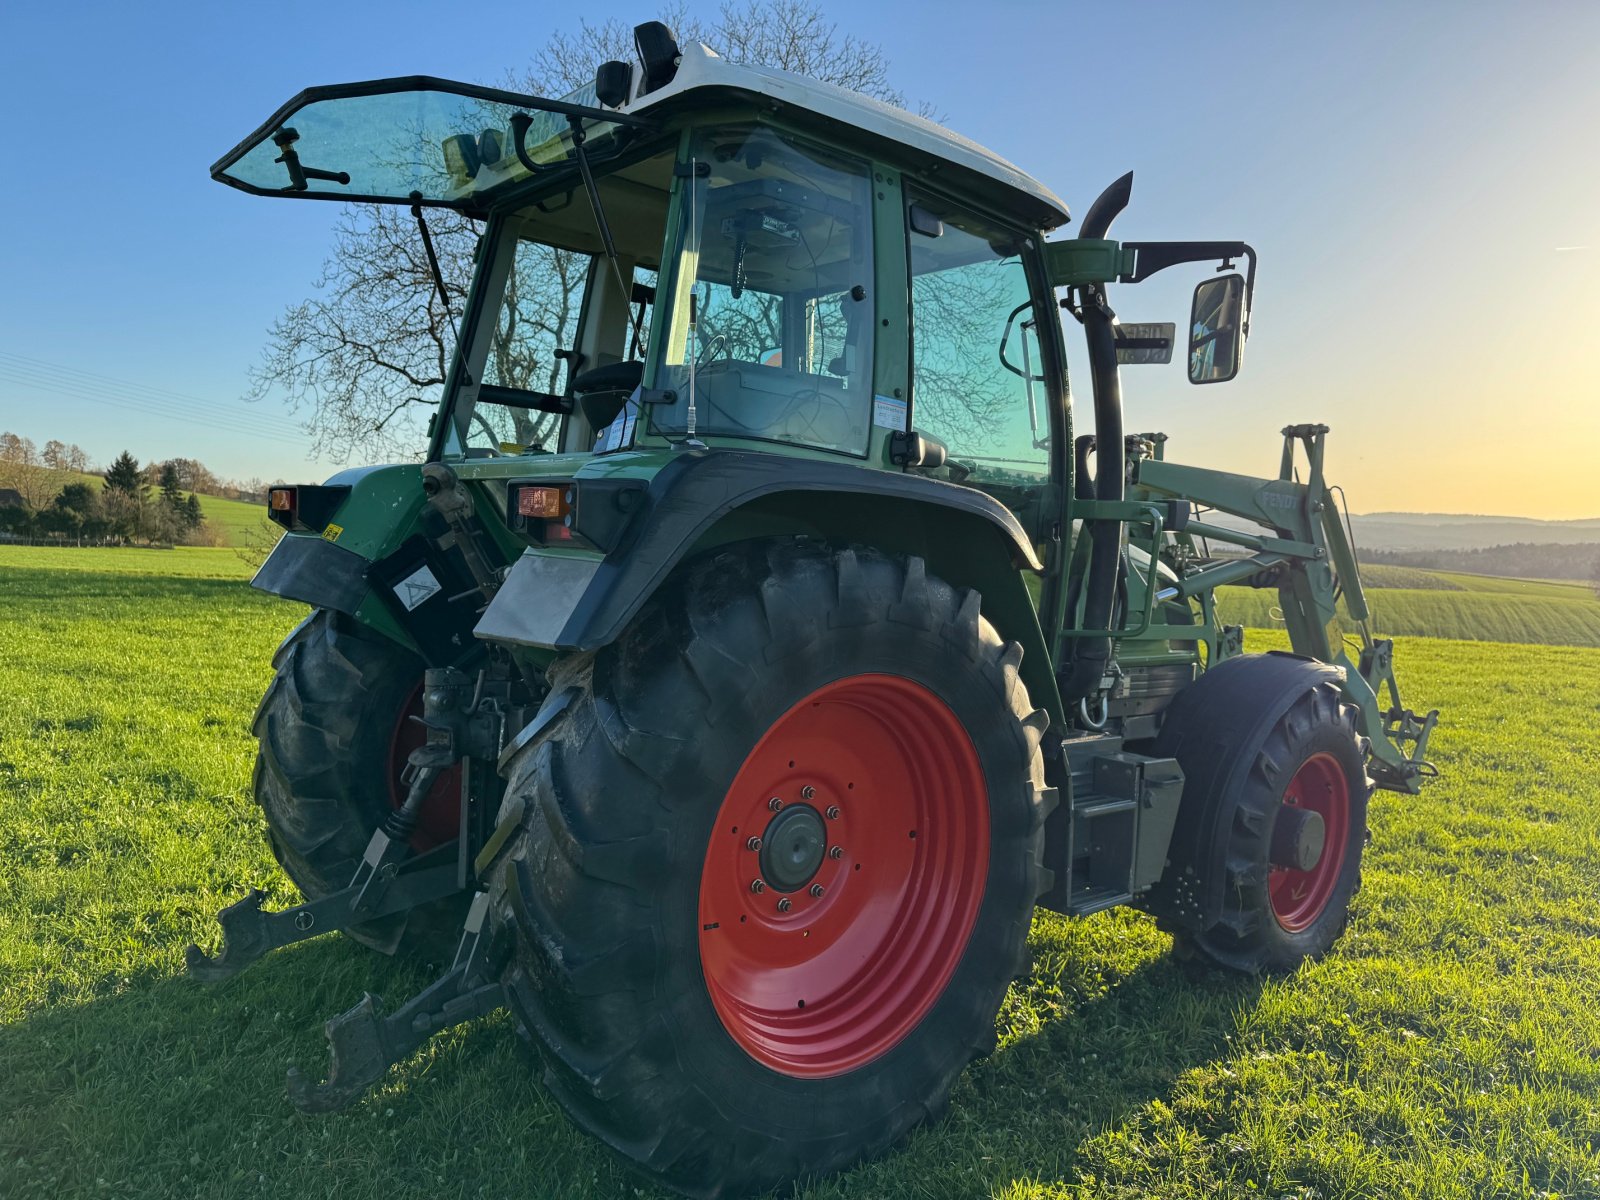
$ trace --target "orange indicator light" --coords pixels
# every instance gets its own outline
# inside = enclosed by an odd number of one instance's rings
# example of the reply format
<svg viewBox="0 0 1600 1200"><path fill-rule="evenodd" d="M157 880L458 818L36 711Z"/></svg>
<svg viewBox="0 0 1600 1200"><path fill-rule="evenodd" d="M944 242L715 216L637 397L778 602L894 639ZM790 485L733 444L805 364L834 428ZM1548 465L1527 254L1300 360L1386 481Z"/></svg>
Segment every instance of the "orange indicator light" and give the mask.
<svg viewBox="0 0 1600 1200"><path fill-rule="evenodd" d="M550 520L555 520L565 516L569 509L566 497L567 493L565 487L524 487L517 491L517 511L520 516Z"/></svg>
<svg viewBox="0 0 1600 1200"><path fill-rule="evenodd" d="M278 512L287 512L293 509L294 503L294 489L288 488L276 488L269 491L269 509Z"/></svg>

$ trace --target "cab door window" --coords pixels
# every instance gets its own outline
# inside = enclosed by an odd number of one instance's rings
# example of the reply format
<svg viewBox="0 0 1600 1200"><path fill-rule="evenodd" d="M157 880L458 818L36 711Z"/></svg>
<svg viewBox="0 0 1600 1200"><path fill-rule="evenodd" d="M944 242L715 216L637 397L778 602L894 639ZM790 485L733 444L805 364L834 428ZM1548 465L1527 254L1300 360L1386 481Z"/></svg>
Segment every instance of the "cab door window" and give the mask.
<svg viewBox="0 0 1600 1200"><path fill-rule="evenodd" d="M540 397L559 399L567 392L570 351L574 346L595 257L522 238L515 243L512 263L494 319L481 381L490 387L526 395L525 403L477 404L467 409L466 445L493 450L530 447L553 448L562 420L561 414L536 407Z"/></svg>
<svg viewBox="0 0 1600 1200"><path fill-rule="evenodd" d="M913 357L911 419L914 429L937 438L948 447L954 479L988 490L1020 513L1049 479L1052 392L1041 354L1037 312L1023 259L1025 237L951 205L927 198L914 198L909 219Z"/></svg>

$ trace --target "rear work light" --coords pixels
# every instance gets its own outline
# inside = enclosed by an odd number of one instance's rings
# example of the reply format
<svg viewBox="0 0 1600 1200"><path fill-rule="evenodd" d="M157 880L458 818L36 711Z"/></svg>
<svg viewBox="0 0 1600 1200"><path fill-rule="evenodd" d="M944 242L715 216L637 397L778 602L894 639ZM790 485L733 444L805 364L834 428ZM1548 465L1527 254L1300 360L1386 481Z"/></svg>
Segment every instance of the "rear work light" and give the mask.
<svg viewBox="0 0 1600 1200"><path fill-rule="evenodd" d="M286 530L325 532L334 516L352 490L348 485L303 485L299 486L277 486L269 489L267 497L268 518Z"/></svg>

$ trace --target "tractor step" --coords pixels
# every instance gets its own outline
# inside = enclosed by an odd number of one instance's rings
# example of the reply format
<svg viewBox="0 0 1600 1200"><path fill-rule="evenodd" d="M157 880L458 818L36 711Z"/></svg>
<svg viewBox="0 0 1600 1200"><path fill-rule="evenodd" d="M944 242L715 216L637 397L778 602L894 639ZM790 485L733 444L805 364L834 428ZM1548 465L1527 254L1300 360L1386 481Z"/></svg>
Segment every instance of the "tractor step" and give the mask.
<svg viewBox="0 0 1600 1200"><path fill-rule="evenodd" d="M442 898L460 890L456 842L446 843L412 859L400 860L395 845L382 830L376 832L349 886L319 899L280 911L263 911L264 890L252 888L244 898L225 908L216 916L223 933L223 948L213 957L192 943L186 948L186 963L189 974L208 983L229 978L277 948L325 933L398 913Z"/></svg>
<svg viewBox="0 0 1600 1200"><path fill-rule="evenodd" d="M452 966L438 979L390 1015L382 1013L380 1000L368 992L356 1006L326 1022L325 1030L330 1046L330 1065L326 1082L316 1083L292 1065L287 1072L287 1085L290 1101L304 1113L330 1112L350 1106L390 1069L440 1031L496 1011L508 1003L503 985L487 974L483 930L489 896L481 891L473 897Z"/></svg>
<svg viewBox="0 0 1600 1200"><path fill-rule="evenodd" d="M1066 740L1063 744L1070 801L1047 817L1045 861L1055 872L1055 883L1038 901L1041 906L1070 915L1085 915L1128 902L1159 880L1177 814L1184 778L1175 760L1125 752L1122 738L1109 735Z"/></svg>

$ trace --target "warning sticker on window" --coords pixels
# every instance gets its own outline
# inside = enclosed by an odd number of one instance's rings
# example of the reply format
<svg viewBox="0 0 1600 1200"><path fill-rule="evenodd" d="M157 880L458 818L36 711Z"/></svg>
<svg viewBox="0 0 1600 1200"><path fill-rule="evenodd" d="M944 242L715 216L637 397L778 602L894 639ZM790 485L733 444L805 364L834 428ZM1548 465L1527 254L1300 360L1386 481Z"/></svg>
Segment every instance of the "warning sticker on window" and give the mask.
<svg viewBox="0 0 1600 1200"><path fill-rule="evenodd" d="M873 412L873 425L903 432L907 429L907 403L903 400L875 394Z"/></svg>
<svg viewBox="0 0 1600 1200"><path fill-rule="evenodd" d="M413 611L441 590L441 585L428 567L424 565L398 582L394 587L395 595L408 612Z"/></svg>
<svg viewBox="0 0 1600 1200"><path fill-rule="evenodd" d="M638 415L638 410L630 405L603 431L599 438L595 453L606 453L618 450L631 448L634 440Z"/></svg>

